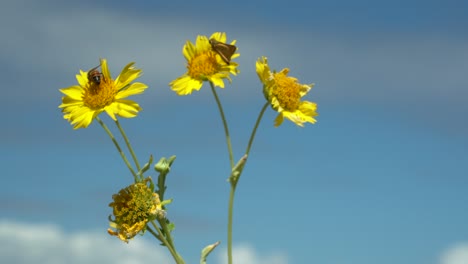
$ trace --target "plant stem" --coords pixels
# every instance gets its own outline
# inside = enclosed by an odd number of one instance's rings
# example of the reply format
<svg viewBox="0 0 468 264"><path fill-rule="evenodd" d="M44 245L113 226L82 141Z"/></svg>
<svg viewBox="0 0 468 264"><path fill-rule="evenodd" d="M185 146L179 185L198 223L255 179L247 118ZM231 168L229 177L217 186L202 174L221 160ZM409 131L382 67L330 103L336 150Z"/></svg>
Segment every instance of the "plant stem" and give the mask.
<svg viewBox="0 0 468 264"><path fill-rule="evenodd" d="M166 220L164 219L160 220L158 220L159 223L163 229L163 230L167 237L167 241L171 247L175 249L171 235L171 234L167 226Z"/></svg>
<svg viewBox="0 0 468 264"><path fill-rule="evenodd" d="M228 239L227 243L228 259L228 264L233 264L232 257L232 241L233 219L233 210L235 193L237 184L240 177L242 173L242 169L234 180L230 180L231 186L229 199L228 212ZM254 127L252 131L251 135L246 151L246 155L248 156L256 134L257 129L263 116L263 115L269 104L268 101L263 107L260 112Z"/></svg>
<svg viewBox="0 0 468 264"><path fill-rule="evenodd" d="M230 138L229 131L227 123L222 106L218 96L214 87L213 83L210 80L209 84L210 82L211 89L216 101L220 114L222 119L225 132L228 150L231 169L234 167L234 161L232 147Z"/></svg>
<svg viewBox="0 0 468 264"><path fill-rule="evenodd" d="M157 235L148 225L148 230L168 248L170 252L177 264L185 264L184 260L181 257L176 251L174 247L168 242L159 228L154 222L155 221L151 221L151 223L156 230L157 230Z"/></svg>
<svg viewBox="0 0 468 264"><path fill-rule="evenodd" d="M233 220L233 210L234 198L236 186L235 186L231 184L228 209L228 222L227 247L228 259L228 263L231 264L233 263L232 258L232 240Z"/></svg>
<svg viewBox="0 0 468 264"><path fill-rule="evenodd" d="M126 134L121 126L119 121L117 120L115 120L115 122L121 134L124 139L128 149L130 152L137 169L137 171L140 171L141 169L140 165L133 149Z"/></svg>
<svg viewBox="0 0 468 264"><path fill-rule="evenodd" d="M249 155L250 150L254 140L256 133L258 127L265 111L269 105L269 102L267 102L263 107L260 112L253 130L251 134L251 136L248 145L246 149L246 153L245 154Z"/></svg>
<svg viewBox="0 0 468 264"><path fill-rule="evenodd" d="M110 130L109 129L103 122L99 117L95 117L99 124L100 124L110 137L122 158L125 163L132 174L134 178L135 181L137 181L137 175L133 169L131 165L126 157L125 153L122 150L117 141Z"/></svg>

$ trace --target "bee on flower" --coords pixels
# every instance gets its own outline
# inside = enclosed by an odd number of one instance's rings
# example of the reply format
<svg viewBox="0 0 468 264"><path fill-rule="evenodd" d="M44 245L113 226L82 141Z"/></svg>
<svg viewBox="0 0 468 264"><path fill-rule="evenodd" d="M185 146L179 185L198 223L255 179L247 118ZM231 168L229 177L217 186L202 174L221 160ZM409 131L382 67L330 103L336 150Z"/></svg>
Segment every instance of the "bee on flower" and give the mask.
<svg viewBox="0 0 468 264"><path fill-rule="evenodd" d="M101 112L106 112L115 121L117 116L131 118L136 116L142 108L135 102L126 98L130 96L142 93L148 86L142 83L137 82L131 83L141 75L141 70L133 67L133 62L125 66L118 77L113 79L108 68L107 60L101 58L100 65L103 72L99 72L96 67L87 72L80 71L76 76L78 84L60 90L65 96L62 97L62 104L59 106L64 114L64 118L72 124L74 129L85 128L89 126L92 122Z"/></svg>

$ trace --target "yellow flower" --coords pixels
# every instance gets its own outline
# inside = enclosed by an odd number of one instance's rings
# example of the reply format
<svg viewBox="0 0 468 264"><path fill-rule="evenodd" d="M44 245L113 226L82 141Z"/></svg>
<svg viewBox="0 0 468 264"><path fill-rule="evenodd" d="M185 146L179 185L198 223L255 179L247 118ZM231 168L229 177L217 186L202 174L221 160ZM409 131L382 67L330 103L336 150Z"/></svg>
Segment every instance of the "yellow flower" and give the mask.
<svg viewBox="0 0 468 264"><path fill-rule="evenodd" d="M195 90L200 90L204 81L210 81L216 86L224 88L224 84L223 79L227 79L231 83L230 73L234 75L238 74L238 64L234 62L226 63L217 52L214 51L207 37L198 35L195 46L192 42L187 41L183 48L183 54L187 61L187 72L183 75L173 81L169 84L174 91L179 95L186 95L190 94ZM216 32L211 35L210 39L213 39L219 42L226 43L226 33ZM232 55L231 59L237 58L240 54L236 53ZM233 45L237 42L234 40L229 44Z"/></svg>
<svg viewBox="0 0 468 264"><path fill-rule="evenodd" d="M263 92L267 101L271 104L272 108L279 113L275 120L275 125L276 127L282 124L285 117L297 125L302 127L305 122L315 123L317 121L314 117L318 115L316 111L317 107L317 104L309 101L301 101L302 97L307 94L314 84L299 84L296 78L287 76L289 70L287 67L279 72L271 72L266 57L261 57L256 63L256 71L263 85Z"/></svg>
<svg viewBox="0 0 468 264"><path fill-rule="evenodd" d="M148 87L144 83L130 83L141 75L141 70L133 67L133 62L126 65L120 74L115 80L111 78L106 59L101 59L100 65L102 69L102 73L99 78L101 81L97 82L92 79L88 79L88 73L80 70L80 74L75 75L79 84L59 90L65 95L62 99L62 104L59 106L64 114L64 119L68 120L74 127L74 129L84 128L88 127L91 123L100 113L104 111L114 120L116 120L116 115L127 118L135 117L142 108L135 102L124 98L141 93Z"/></svg>
<svg viewBox="0 0 468 264"><path fill-rule="evenodd" d="M139 233L146 231L146 224L150 221L165 215L159 198L158 194L153 192L147 185L147 182L142 182L133 184L119 191L119 193L113 195L113 202L108 205L113 208L114 220L110 219L110 228L107 230L110 235L116 236L123 241L127 242ZM115 231L111 228L117 229Z"/></svg>

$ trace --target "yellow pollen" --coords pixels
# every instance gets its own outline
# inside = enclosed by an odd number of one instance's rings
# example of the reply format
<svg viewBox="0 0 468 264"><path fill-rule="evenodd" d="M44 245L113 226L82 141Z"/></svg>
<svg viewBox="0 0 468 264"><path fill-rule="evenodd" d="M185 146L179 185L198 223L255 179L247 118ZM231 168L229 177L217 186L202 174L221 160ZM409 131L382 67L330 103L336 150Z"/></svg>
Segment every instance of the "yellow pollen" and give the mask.
<svg viewBox="0 0 468 264"><path fill-rule="evenodd" d="M83 95L83 100L84 104L91 109L101 109L109 105L114 102L115 96L117 92L114 86L113 81L106 78L101 78L100 84L97 84L91 81L88 84Z"/></svg>
<svg viewBox="0 0 468 264"><path fill-rule="evenodd" d="M274 79L276 85L272 92L272 96L276 97L282 108L288 111L293 111L297 110L300 104L300 100L301 96L300 93L301 89L301 85L297 83L297 81L295 78L289 77L285 74L281 72L274 74Z"/></svg>
<svg viewBox="0 0 468 264"><path fill-rule="evenodd" d="M208 51L203 53L202 53L195 57L191 59L188 63L188 75L195 79L205 78L206 76L210 76L218 72L220 67L216 59L216 54L212 51Z"/></svg>

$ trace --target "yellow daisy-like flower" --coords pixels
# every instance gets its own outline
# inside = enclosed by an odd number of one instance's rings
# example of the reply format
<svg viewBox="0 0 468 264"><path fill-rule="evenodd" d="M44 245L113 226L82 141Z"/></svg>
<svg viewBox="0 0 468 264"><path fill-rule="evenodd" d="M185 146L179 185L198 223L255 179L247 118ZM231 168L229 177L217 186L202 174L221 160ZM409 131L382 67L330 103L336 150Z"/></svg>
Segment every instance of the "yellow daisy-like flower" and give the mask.
<svg viewBox="0 0 468 264"><path fill-rule="evenodd" d="M153 192L148 186L146 182L133 184L119 191L119 193L113 195L113 202L108 205L113 208L113 214L116 219L110 219L110 228L107 230L110 235L116 236L122 241L127 242L139 233L146 231L146 224L150 221L155 219L158 217L163 217L164 213L158 194Z"/></svg>
<svg viewBox="0 0 468 264"><path fill-rule="evenodd" d="M308 93L315 84L299 84L297 79L293 77L287 76L289 70L287 67L279 72L271 72L266 57L261 57L256 63L256 71L263 85L263 92L265 97L275 111L279 113L275 120L275 125L276 127L282 124L285 117L297 125L302 127L305 122L315 123L317 121L314 117L319 115L316 113L317 104L309 101L301 101L301 98Z"/></svg>
<svg viewBox="0 0 468 264"><path fill-rule="evenodd" d="M238 72L238 64L232 61L228 64L224 61L218 53L214 51L209 41L209 39L214 39L218 42L225 43L227 42L226 34L221 32L216 32L208 39L206 36L198 36L195 45L191 42L187 41L183 48L183 54L187 61L187 72L183 75L173 81L169 84L174 91L179 95L186 95L190 94L195 90L200 90L204 81L210 81L216 86L224 88L224 84L223 79L227 79L231 82L230 74L236 75ZM241 55L235 52L230 59L236 58ZM235 45L236 41L234 40L229 44Z"/></svg>
<svg viewBox="0 0 468 264"><path fill-rule="evenodd" d="M142 108L134 101L125 99L130 96L142 93L148 86L142 83L130 83L141 75L141 70L133 67L133 62L125 66L120 74L115 80L111 77L106 60L101 58L100 63L102 71L98 76L99 82L88 78L88 72L81 71L76 76L79 85L70 86L59 90L65 95L62 99L62 104L59 106L64 114L64 118L72 124L74 129L84 128L88 127L99 114L104 111L114 120L116 120L116 115L127 118L135 117Z"/></svg>

